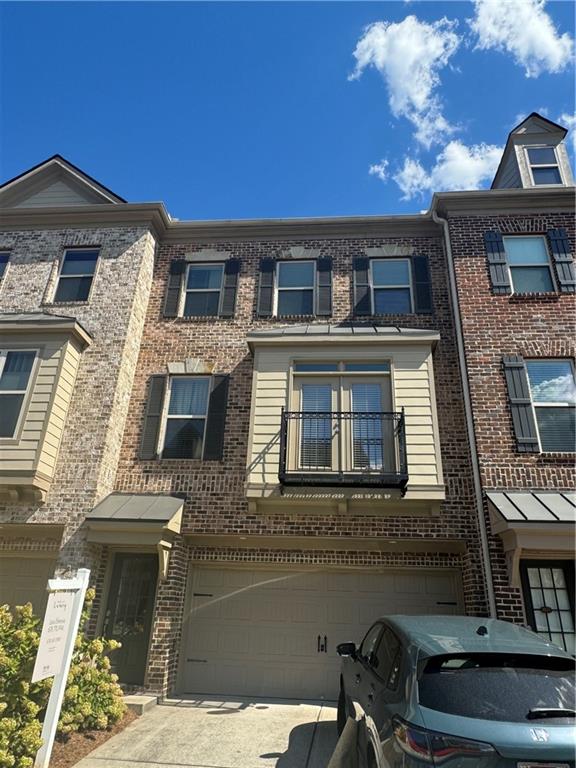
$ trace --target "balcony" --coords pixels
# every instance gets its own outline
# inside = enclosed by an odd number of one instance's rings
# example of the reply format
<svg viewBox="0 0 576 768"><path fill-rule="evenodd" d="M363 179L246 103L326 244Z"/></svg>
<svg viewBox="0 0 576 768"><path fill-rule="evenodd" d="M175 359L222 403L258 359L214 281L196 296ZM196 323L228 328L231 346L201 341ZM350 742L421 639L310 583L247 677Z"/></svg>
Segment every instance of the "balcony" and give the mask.
<svg viewBox="0 0 576 768"><path fill-rule="evenodd" d="M282 486L317 486L379 488L397 488L404 495L408 481L404 412L336 412L288 411L282 410L280 436L279 479Z"/></svg>

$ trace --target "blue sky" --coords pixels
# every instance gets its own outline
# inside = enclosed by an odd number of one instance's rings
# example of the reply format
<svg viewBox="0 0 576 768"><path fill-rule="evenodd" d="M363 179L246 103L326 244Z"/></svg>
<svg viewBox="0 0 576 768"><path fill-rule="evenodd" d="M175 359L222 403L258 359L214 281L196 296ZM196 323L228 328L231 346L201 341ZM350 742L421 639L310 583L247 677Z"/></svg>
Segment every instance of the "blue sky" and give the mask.
<svg viewBox="0 0 576 768"><path fill-rule="evenodd" d="M161 3L150 2L0 3L0 101L2 128L0 139L0 178L4 181L58 152L131 202L163 200L172 215L184 219L284 217L409 213L427 208L434 189L487 187L508 131L526 113L544 110L550 119L574 120L574 4L539 0L477 0L473 2Z"/></svg>

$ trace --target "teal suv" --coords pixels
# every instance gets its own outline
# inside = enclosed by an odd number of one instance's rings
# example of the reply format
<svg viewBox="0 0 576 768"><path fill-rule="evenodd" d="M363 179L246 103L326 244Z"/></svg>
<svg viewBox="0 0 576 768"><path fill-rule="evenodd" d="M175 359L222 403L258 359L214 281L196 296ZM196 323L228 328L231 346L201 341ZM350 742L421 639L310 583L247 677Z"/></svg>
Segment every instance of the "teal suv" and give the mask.
<svg viewBox="0 0 576 768"><path fill-rule="evenodd" d="M569 654L519 626L497 620L449 616L390 616L379 620L370 628L359 647L352 643L342 643L337 647L342 660L340 695L338 706L338 728L342 731L348 717L354 717L365 732L362 736L365 762L369 768L422 768L427 765L448 768L574 768L576 743L575 662Z"/></svg>

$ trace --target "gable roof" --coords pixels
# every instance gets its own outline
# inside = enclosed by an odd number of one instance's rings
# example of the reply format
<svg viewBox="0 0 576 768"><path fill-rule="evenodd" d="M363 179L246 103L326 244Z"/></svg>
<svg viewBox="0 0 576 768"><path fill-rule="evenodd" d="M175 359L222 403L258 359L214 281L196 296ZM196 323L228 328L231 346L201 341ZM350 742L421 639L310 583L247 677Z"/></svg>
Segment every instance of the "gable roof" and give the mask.
<svg viewBox="0 0 576 768"><path fill-rule="evenodd" d="M102 204L120 204L128 202L59 154L58 153L0 185L0 207L35 207Z"/></svg>
<svg viewBox="0 0 576 768"><path fill-rule="evenodd" d="M568 132L566 128L552 121L536 112L532 112L509 132L508 141L512 134L519 132L521 128L530 124L534 122L537 126L545 131L557 132L561 132L564 137Z"/></svg>

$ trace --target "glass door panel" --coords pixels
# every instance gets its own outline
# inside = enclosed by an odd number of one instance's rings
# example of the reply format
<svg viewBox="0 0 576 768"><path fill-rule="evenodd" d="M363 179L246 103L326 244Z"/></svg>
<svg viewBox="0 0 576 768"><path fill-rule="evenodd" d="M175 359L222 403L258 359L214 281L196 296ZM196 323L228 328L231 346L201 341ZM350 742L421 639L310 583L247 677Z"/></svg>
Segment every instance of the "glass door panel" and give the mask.
<svg viewBox="0 0 576 768"><path fill-rule="evenodd" d="M395 465L394 446L394 424L389 415L391 408L390 380L379 381L361 378L344 379L343 393L344 397L344 409L353 415L345 420L347 424L346 447L347 465L350 470L366 472L375 471L379 472L392 470Z"/></svg>
<svg viewBox="0 0 576 768"><path fill-rule="evenodd" d="M290 441L296 446L292 453L294 465L300 470L333 472L337 467L337 446L335 425L333 413L337 408L337 392L334 381L313 380L297 382L296 389L297 408L302 414L298 422L291 425L293 437L298 433L297 439Z"/></svg>

